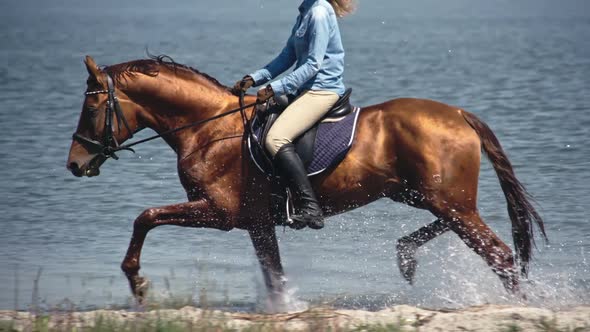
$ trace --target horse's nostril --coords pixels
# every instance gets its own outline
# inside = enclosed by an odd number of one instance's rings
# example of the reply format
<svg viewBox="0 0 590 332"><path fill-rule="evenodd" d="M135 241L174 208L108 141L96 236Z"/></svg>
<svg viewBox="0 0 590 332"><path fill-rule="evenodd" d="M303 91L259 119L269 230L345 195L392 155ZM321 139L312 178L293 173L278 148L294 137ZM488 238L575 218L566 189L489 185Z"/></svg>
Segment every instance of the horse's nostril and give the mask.
<svg viewBox="0 0 590 332"><path fill-rule="evenodd" d="M83 176L83 172L80 168L78 164L76 162L72 162L67 165L67 168L71 171L74 176L78 177Z"/></svg>
<svg viewBox="0 0 590 332"><path fill-rule="evenodd" d="M72 162L67 165L67 168L72 171L78 170L79 168L78 164L76 162Z"/></svg>

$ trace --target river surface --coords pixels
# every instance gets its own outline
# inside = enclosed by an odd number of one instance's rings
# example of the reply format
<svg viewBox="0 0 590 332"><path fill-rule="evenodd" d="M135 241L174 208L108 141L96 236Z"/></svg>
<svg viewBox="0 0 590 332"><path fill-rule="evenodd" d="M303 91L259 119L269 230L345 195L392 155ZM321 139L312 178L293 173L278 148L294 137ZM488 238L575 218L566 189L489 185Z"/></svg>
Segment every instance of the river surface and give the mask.
<svg viewBox="0 0 590 332"><path fill-rule="evenodd" d="M137 155L123 152L119 161L107 161L99 178L78 179L64 169L71 138L76 127L87 76L82 57L89 53L101 66L147 57L145 48L206 72L227 85L268 62L282 47L297 14L298 0L213 0L142 1L4 0L0 6L0 309L27 308L36 303L49 308L66 300L79 307L124 306L129 300L128 285L118 267L127 248L134 218L146 208L186 201L176 173L174 152L160 139L137 147ZM345 83L354 89L353 103L364 106L399 97L431 98L467 109L485 120L499 137L520 179L535 197L551 242L545 246L540 238L529 280L522 283L530 305L561 307L590 303L590 6L587 1L527 0L518 1L430 0L412 1L362 0L356 14L340 21L346 55ZM325 301L343 307L378 308L398 303L435 307L458 307L486 303L517 303L483 261L450 232L421 247L415 286L410 286L400 276L395 263L395 240L434 220L430 213L381 199L365 207L329 219L323 231L278 229L281 251L294 299L315 302ZM265 287L246 232L160 227L149 234L142 257L143 272L152 279L155 295L189 298L251 311L263 304ZM508 245L513 246L504 198L490 163L483 161L480 177L479 209L486 222ZM138 138L153 134L147 129Z"/></svg>

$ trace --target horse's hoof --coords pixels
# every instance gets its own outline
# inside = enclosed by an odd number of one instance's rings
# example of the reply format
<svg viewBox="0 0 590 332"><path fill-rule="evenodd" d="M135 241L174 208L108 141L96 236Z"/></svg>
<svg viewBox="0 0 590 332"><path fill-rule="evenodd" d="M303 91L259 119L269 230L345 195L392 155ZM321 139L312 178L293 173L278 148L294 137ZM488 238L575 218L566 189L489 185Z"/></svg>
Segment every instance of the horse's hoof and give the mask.
<svg viewBox="0 0 590 332"><path fill-rule="evenodd" d="M417 265L417 261L414 257L417 249L417 247L414 243L409 241L404 241L403 239L398 241L397 247L397 251L398 265L400 272L405 279L412 285Z"/></svg>
<svg viewBox="0 0 590 332"><path fill-rule="evenodd" d="M136 277L134 281L135 285L134 290L134 296L136 299L139 305L143 305L144 304L147 297L148 290L150 286L150 283L149 279L141 277Z"/></svg>
<svg viewBox="0 0 590 332"><path fill-rule="evenodd" d="M505 269L503 270L495 270L502 282L506 290L510 293L518 297L522 297L526 302L526 295L520 291L519 278L518 273L511 269Z"/></svg>

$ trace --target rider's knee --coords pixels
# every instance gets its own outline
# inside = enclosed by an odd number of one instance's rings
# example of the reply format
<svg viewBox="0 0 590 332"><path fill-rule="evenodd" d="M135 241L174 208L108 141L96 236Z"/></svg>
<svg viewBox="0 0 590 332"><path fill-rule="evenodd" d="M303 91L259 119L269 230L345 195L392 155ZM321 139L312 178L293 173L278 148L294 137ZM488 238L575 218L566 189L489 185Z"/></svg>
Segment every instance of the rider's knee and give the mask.
<svg viewBox="0 0 590 332"><path fill-rule="evenodd" d="M273 134L272 129L267 135L267 136L264 143L265 143L265 147L267 150L272 156L276 155L276 154L283 145L289 142L289 141L281 136L274 133Z"/></svg>

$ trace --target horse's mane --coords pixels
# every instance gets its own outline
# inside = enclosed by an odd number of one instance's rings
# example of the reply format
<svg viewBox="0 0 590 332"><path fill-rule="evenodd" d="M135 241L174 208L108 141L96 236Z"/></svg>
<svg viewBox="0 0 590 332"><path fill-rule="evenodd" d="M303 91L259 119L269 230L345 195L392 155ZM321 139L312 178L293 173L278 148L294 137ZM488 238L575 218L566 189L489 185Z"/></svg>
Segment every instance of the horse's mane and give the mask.
<svg viewBox="0 0 590 332"><path fill-rule="evenodd" d="M233 90L223 85L216 79L192 67L177 63L169 56L165 55L152 55L148 53L148 59L141 59L105 67L104 69L117 83L121 80L125 80L129 77L133 77L137 73L139 73L153 77L157 76L160 72L161 67L164 67L172 71L176 74L185 74L192 75L196 74L210 82L217 87L230 93L235 94Z"/></svg>

